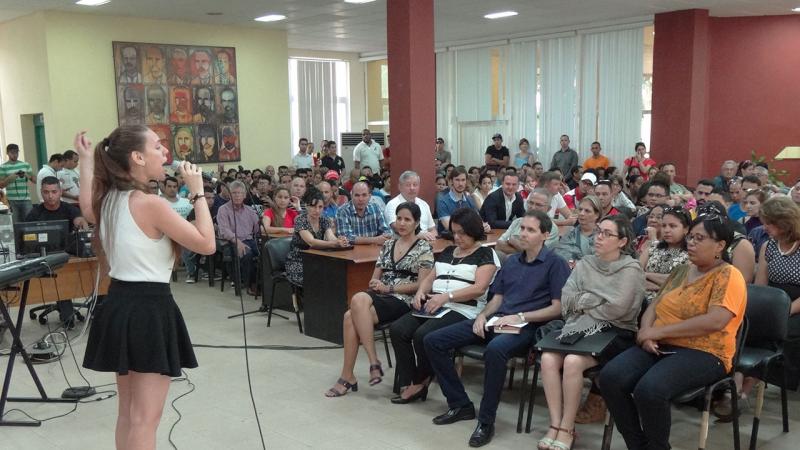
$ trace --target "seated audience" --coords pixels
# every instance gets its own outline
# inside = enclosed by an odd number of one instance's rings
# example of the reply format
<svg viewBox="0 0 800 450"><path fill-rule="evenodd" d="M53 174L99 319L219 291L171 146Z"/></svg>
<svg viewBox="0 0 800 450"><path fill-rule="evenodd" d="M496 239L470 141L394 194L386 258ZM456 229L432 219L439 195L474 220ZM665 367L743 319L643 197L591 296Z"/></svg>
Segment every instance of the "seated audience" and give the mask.
<svg viewBox="0 0 800 450"><path fill-rule="evenodd" d="M163 196L168 202L171 208L178 213L184 220L192 210L193 208L188 199L178 195L179 185L178 181L175 177L167 176L164 181L164 189Z"/></svg>
<svg viewBox="0 0 800 450"><path fill-rule="evenodd" d="M419 279L427 277L433 265L433 253L431 245L426 241L416 237L421 215L419 207L415 203L404 202L397 207L395 226L397 237L384 242L376 263L367 291L355 294L350 301L349 309L344 315L343 323L344 349L344 358L342 371L336 384L324 394L329 397L338 397L344 395L350 390L358 391L358 384L353 371L356 361L359 345L363 346L368 356L370 377L369 384L374 385L380 383L384 374L381 364L377 357L374 340L374 328L377 323L391 323L410 311L409 304L419 285ZM357 183L354 187L354 197L358 196L363 203L365 195L355 193L361 183Z"/></svg>
<svg viewBox="0 0 800 450"><path fill-rule="evenodd" d="M674 205L681 205L685 204L693 199L691 192L687 188L676 181L676 165L672 162L667 162L662 164L661 163L659 170L668 177L669 191L668 190L669 195L674 201Z"/></svg>
<svg viewBox="0 0 800 450"><path fill-rule="evenodd" d="M668 196L669 188L666 184L657 181L653 181L647 186L644 197L644 205L637 210L637 217L633 220L632 227L636 236L639 236L643 234L647 223L647 218L646 216L650 210L657 205L662 204L668 204L669 194Z"/></svg>
<svg viewBox="0 0 800 450"><path fill-rule="evenodd" d="M420 182L419 176L416 172L410 171L405 171L400 175L398 180L399 194L387 203L384 213L387 225L392 228L395 218L395 210L399 204L407 201L417 204L420 208L422 216L421 217L419 237L429 240L433 240L437 237L436 224L432 216L430 208L426 201L418 197Z"/></svg>
<svg viewBox="0 0 800 450"><path fill-rule="evenodd" d="M188 284L193 284L200 276L199 270L197 264L201 257L199 254L183 249L182 252L182 258L186 269L187 275L185 282ZM218 230L217 221L217 210L211 210L216 196L214 190L211 186L204 186L204 198L211 211L212 220L215 230ZM187 222L194 223L196 220L196 214L194 208L192 210L186 218ZM209 276L206 273L204 277Z"/></svg>
<svg viewBox="0 0 800 450"><path fill-rule="evenodd" d="M787 196L775 196L762 204L761 217L766 231L770 239L759 250L760 255L758 269L755 279L755 284L772 286L784 290L792 300L789 320L787 339L783 346L784 360L788 365L788 389L796 390L800 381L800 208Z"/></svg>
<svg viewBox="0 0 800 450"><path fill-rule="evenodd" d="M518 192L519 183L519 179L517 175L507 173L503 176L501 188L490 194L485 200L480 210L481 216L485 222L487 222L492 229L507 229L513 220L524 215L524 202L521 196Z"/></svg>
<svg viewBox="0 0 800 450"><path fill-rule="evenodd" d="M726 248L733 242L733 231L729 220L722 216L708 214L699 216L692 222L687 240L690 264L682 266L673 271L655 301L649 305L642 318L637 338L638 346L629 349L605 365L599 375L598 385L617 426L629 449L668 449L671 424L670 400L681 392L717 381L732 369L732 362L736 347L736 335L744 316L746 300L746 285L741 273L727 262Z"/></svg>
<svg viewBox="0 0 800 450"><path fill-rule="evenodd" d="M562 236L559 243L555 248L555 252L573 265L585 255L593 254L594 250L594 240L596 236L596 230L598 222L600 218L600 203L596 196L588 195L581 200L577 209L578 213L578 217L577 224L566 234Z"/></svg>
<svg viewBox="0 0 800 450"><path fill-rule="evenodd" d="M651 301L656 295L673 269L688 262L688 256L685 240L691 220L689 213L681 207L666 207L663 211L660 227L660 237L656 239L650 239L648 245L644 246L639 257L640 263L645 273L646 301ZM652 232L648 231L647 235L652 237Z"/></svg>
<svg viewBox="0 0 800 450"><path fill-rule="evenodd" d="M337 235L346 239L349 244L365 244L382 245L391 238L391 231L387 225L382 210L374 203L370 202L371 196L366 182L356 182L352 189L352 200L341 206L336 213L336 225Z"/></svg>
<svg viewBox="0 0 800 450"><path fill-rule="evenodd" d="M744 208L746 216L739 220L740 223L744 224L746 230L744 234L747 235L755 228L762 225L760 218L760 210L761 206L768 198L767 191L762 189L754 189L747 191L744 195Z"/></svg>
<svg viewBox="0 0 800 450"><path fill-rule="evenodd" d="M316 188L323 196L324 202L323 217L332 221L335 221L337 213L336 197L335 199L331 185L328 182L322 181L316 184Z"/></svg>
<svg viewBox="0 0 800 450"><path fill-rule="evenodd" d="M520 231L521 223L524 217L514 220L509 227L497 241L495 249L502 258L522 251L522 242L520 239ZM527 211L538 210L547 213L550 207L551 195L547 189L541 188L536 188L528 197L526 201L526 207ZM549 248L556 246L559 240L559 230L557 225L552 221L550 221L551 225L548 236L545 242L545 246Z"/></svg>
<svg viewBox="0 0 800 450"><path fill-rule="evenodd" d="M411 311L393 323L390 329L392 345L395 351L397 384L402 387L400 395L392 399L392 403L403 404L427 397L428 387L433 374L423 343L423 338L430 332L467 319L474 319L484 306L487 290L500 263L493 249L481 245L479 241L485 239L481 218L474 210L464 208L455 211L451 216L450 227L455 245L448 247L437 255L433 270L421 281L412 303L412 309L430 314L446 311L444 315L438 318L418 317Z"/></svg>
<svg viewBox="0 0 800 450"><path fill-rule="evenodd" d="M585 370L606 363L625 350L635 345L635 335L644 292L644 277L642 269L633 257L633 235L628 219L623 216L611 216L600 221L594 245L595 253L582 258L569 277L562 291L561 314L565 322L558 339L573 335L590 336L603 331L617 335L603 352L595 356L565 353L545 352L541 354L541 375L550 417L550 428L538 443L538 448L544 450L551 448L568 449L573 446L575 438L575 417L580 403Z"/></svg>
<svg viewBox="0 0 800 450"><path fill-rule="evenodd" d="M663 218L663 213L665 209L670 208L665 204L659 204L651 208L645 216L647 221L646 226L641 235L637 236L636 242L634 246L637 252L642 252L653 242L657 242L661 240L661 222Z"/></svg>
<svg viewBox="0 0 800 450"><path fill-rule="evenodd" d="M476 209L471 197L467 193L467 176L466 172L463 168L457 167L452 170L448 176L451 187L437 196L437 205L436 209L438 218L438 231L440 232L449 229L449 225L450 215L456 210L460 208L467 208Z"/></svg>
<svg viewBox="0 0 800 450"><path fill-rule="evenodd" d="M490 174L485 173L479 176L479 181L478 186L471 195L474 204L476 209L479 210L482 208L483 203L488 196L493 190L493 180Z"/></svg>
<svg viewBox="0 0 800 450"><path fill-rule="evenodd" d="M636 208L633 202L624 191L624 180L618 175L608 177L610 178L612 190L612 207L613 207L629 216L633 215Z"/></svg>
<svg viewBox="0 0 800 450"><path fill-rule="evenodd" d="M286 276L289 282L298 288L303 288L303 275L302 250L313 248L321 249L343 247L350 245L345 237L336 237L330 222L322 216L324 201L322 194L315 191L309 198L304 212L295 219L294 231L289 252L286 263Z"/></svg>
<svg viewBox="0 0 800 450"><path fill-rule="evenodd" d="M274 198L272 206L265 210L262 219L262 224L267 234L294 233L294 223L296 218L299 214L297 210L289 208L290 202L290 194L288 189L284 187L279 187L274 192Z"/></svg>
<svg viewBox="0 0 800 450"><path fill-rule="evenodd" d="M597 177L594 173L588 172L582 175L579 179L580 181L576 182L576 186L569 191L564 195L564 199L569 209L575 209L582 198L588 195L594 195L594 187L597 181Z"/></svg>
<svg viewBox="0 0 800 450"><path fill-rule="evenodd" d="M720 175L716 176L713 180L715 188L721 191L727 192L730 180L735 176L738 168L738 164L734 161L730 160L726 160L721 166Z"/></svg>
<svg viewBox="0 0 800 450"><path fill-rule="evenodd" d="M733 240L726 250L727 257L731 264L739 270L747 283L753 282L755 271L755 253L753 245L747 240L747 236L737 230L737 227L742 225L729 220L730 225L734 231L734 235ZM705 214L719 215L723 218L727 219L726 212L727 208L721 203L717 201L709 200L702 207L698 207L697 211L698 215Z"/></svg>
<svg viewBox="0 0 800 450"><path fill-rule="evenodd" d="M613 197L612 182L608 180L600 180L594 187L594 194L599 200L601 208L601 217L604 217L616 215L620 213L612 204Z"/></svg>
<svg viewBox="0 0 800 450"><path fill-rule="evenodd" d="M256 262L259 252L256 237L259 232L259 217L252 209L244 205L246 190L245 184L238 180L230 183L230 190L231 200L219 208L217 215L217 220L220 238L230 243L231 247L228 251L232 252L232 256L238 257L242 286L246 286L248 294L255 295L255 282Z"/></svg>
<svg viewBox="0 0 800 450"><path fill-rule="evenodd" d="M307 185L304 177L298 175L293 177L289 186L290 196L290 203L289 207L292 208L299 213L302 213L305 206L303 199L307 192Z"/></svg>
<svg viewBox="0 0 800 450"><path fill-rule="evenodd" d="M646 145L642 142L637 142L635 145L635 154L632 156L624 160L624 165L627 175L631 175L634 170L638 171L640 176L644 177L644 181L647 181L649 176L649 170L657 165L655 161L646 156L647 154Z"/></svg>
<svg viewBox="0 0 800 450"><path fill-rule="evenodd" d="M530 210L522 219L519 239L522 252L509 257L495 278L490 291L495 295L473 321L462 321L428 334L424 340L425 348L439 384L447 400L449 410L433 419L433 424L442 425L475 418L475 410L456 371L451 354L455 350L465 345L482 344L486 345L484 372L483 394L478 415L478 423L469 440L470 447L478 447L489 443L493 436L495 417L504 383L508 361L515 356L524 356L534 339L536 331L540 325L560 316L562 289L570 271L566 261L544 246L552 225L551 220L544 211ZM495 330L517 325L524 325L518 334L506 334ZM487 327L488 320L497 318L493 327Z"/></svg>

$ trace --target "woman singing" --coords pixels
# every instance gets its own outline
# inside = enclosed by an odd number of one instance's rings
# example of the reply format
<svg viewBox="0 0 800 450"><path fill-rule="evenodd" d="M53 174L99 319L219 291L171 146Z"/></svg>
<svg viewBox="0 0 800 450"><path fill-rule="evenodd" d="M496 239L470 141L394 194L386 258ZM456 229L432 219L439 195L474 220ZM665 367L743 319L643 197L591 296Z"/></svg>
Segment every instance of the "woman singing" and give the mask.
<svg viewBox="0 0 800 450"><path fill-rule="evenodd" d="M115 440L117 449L155 449L156 435L171 377L180 376L182 367L195 368L197 364L182 316L171 294L169 282L175 258L182 247L199 254L210 255L215 252L214 230L207 202L195 200L203 198L203 186L200 169L184 161L181 168L197 218L193 224L181 218L162 197L146 193L147 180L163 178L168 149L160 144L158 135L144 126L120 126L92 150L90 140L81 131L73 142L80 156L80 205L84 217L95 225L111 279L108 295L97 307L90 331L83 366L92 370L116 373L119 403Z"/></svg>

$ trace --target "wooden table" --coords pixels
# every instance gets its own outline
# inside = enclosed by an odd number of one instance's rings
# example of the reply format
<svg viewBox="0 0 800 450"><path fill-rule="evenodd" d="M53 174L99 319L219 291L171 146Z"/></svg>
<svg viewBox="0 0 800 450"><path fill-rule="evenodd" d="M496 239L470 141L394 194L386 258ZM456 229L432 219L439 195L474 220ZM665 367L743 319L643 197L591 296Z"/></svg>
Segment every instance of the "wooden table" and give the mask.
<svg viewBox="0 0 800 450"><path fill-rule="evenodd" d="M97 258L83 258L71 257L67 264L56 271L56 278L34 278L30 280L27 304L48 303L63 300L85 298L91 295L94 290L98 262ZM20 291L7 291L2 293L3 298L10 300L9 307L17 304ZM103 295L107 294L110 282L110 278L106 275L100 281L98 294Z"/></svg>
<svg viewBox="0 0 800 450"><path fill-rule="evenodd" d="M356 293L366 290L380 252L380 245L356 245L352 250L330 251L312 249L303 251L304 283L304 327L306 335L338 344L342 344L342 319L350 300ZM453 245L453 241L438 239L432 243L434 253L438 254L447 247ZM493 246L505 230L492 230L483 245Z"/></svg>

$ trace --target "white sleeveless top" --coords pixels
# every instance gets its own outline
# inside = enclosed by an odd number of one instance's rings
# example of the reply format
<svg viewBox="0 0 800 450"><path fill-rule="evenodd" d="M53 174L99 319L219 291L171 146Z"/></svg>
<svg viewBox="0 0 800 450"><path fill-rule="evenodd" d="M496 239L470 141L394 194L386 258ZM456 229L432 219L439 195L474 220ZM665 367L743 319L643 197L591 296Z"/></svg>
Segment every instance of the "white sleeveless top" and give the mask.
<svg viewBox="0 0 800 450"><path fill-rule="evenodd" d="M175 258L172 246L172 241L164 234L159 240L148 237L136 223L129 208L129 202L131 191L120 191L112 190L107 195L101 208L101 220L100 239L110 267L109 275L113 278L124 281L169 283L171 278Z"/></svg>

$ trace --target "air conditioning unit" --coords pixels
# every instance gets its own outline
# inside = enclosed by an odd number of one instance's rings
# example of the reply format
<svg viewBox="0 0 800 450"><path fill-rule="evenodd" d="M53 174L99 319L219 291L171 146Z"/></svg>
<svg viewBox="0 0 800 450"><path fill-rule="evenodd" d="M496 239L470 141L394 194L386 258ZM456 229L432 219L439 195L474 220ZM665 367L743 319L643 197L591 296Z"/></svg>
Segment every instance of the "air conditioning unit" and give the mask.
<svg viewBox="0 0 800 450"><path fill-rule="evenodd" d="M338 146L341 156L345 162L345 167L347 172L344 176L345 180L349 175L349 171L354 168L353 156L353 152L358 143L362 141L362 137L361 132L343 132L340 136ZM371 136L374 141L378 142L381 146L381 148L385 148L385 133L381 132L373 132ZM377 170L373 167L373 171L377 172Z"/></svg>

